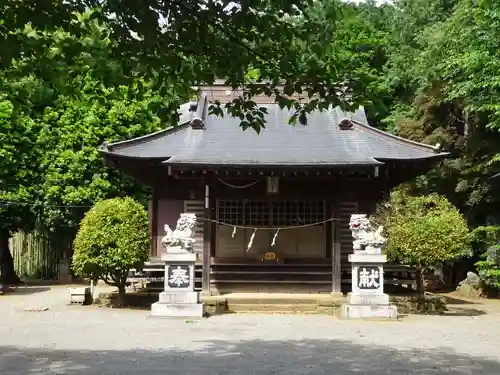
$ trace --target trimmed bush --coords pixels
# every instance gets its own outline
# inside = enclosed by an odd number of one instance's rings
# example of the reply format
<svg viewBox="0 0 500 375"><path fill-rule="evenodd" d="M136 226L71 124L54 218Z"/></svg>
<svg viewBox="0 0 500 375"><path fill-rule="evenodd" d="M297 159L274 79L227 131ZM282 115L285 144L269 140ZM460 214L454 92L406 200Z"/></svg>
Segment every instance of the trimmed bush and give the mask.
<svg viewBox="0 0 500 375"><path fill-rule="evenodd" d="M396 191L391 194L390 200L379 208L377 218L379 223L383 224L388 240L385 251L389 259L414 267L417 271L417 289L420 295L424 296L424 275L440 266L445 262L456 260L470 255L469 236L468 226L464 217L445 197L434 194L423 196L411 196L402 191Z"/></svg>
<svg viewBox="0 0 500 375"><path fill-rule="evenodd" d="M144 262L148 260L150 253L150 238L147 212L141 204L130 198L116 198L99 202L91 209L87 213L81 223L74 242L73 269L76 274L95 280L102 280L107 284L118 288L119 299L118 304L123 306L125 295L125 289L128 273L131 268L141 268Z"/></svg>

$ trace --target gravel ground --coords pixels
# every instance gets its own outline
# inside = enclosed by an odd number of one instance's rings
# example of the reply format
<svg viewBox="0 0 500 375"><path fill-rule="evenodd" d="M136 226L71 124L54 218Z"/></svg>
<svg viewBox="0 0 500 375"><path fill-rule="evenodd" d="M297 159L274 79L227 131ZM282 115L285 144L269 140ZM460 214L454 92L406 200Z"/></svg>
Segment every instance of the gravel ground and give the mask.
<svg viewBox="0 0 500 375"><path fill-rule="evenodd" d="M347 374L426 374L500 374L500 309L496 306L486 306L487 314L479 315L483 307L474 305L456 306L454 316L412 316L397 322L363 322L341 321L329 316L229 315L214 317L195 322L147 318L147 311L117 310L93 307L67 306L67 287L34 287L20 289L15 293L0 297L0 312L3 318L0 327L0 375L52 374L98 375L175 374L191 375L206 374L267 374L283 375L314 374L342 375ZM25 311L29 309L49 308L42 312Z"/></svg>

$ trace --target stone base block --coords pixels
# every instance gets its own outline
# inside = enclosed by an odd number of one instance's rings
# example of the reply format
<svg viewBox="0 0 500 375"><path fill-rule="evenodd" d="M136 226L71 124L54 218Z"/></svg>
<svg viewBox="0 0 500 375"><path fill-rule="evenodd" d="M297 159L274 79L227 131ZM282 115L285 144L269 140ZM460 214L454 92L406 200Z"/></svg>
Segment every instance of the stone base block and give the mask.
<svg viewBox="0 0 500 375"><path fill-rule="evenodd" d="M397 307L394 305L346 305L348 304L342 306L341 313L341 318L346 319L397 319Z"/></svg>
<svg viewBox="0 0 500 375"><path fill-rule="evenodd" d="M174 304L170 303L163 303L157 302L151 305L151 317L168 317L191 318L203 318L205 308L204 303L178 303Z"/></svg>
<svg viewBox="0 0 500 375"><path fill-rule="evenodd" d="M350 305L389 305L389 295L385 294L378 294L374 295L364 294L349 293L347 297L348 303Z"/></svg>
<svg viewBox="0 0 500 375"><path fill-rule="evenodd" d="M387 260L387 256L383 254L371 254L364 251L358 251L356 252L348 255L348 260L352 263L369 264L371 263L382 264L386 263Z"/></svg>
<svg viewBox="0 0 500 375"><path fill-rule="evenodd" d="M92 297L90 287L78 287L74 288L69 288L69 303L74 304L90 304L92 301Z"/></svg>
<svg viewBox="0 0 500 375"><path fill-rule="evenodd" d="M190 263L193 262L193 263L197 261L197 253L188 252L184 250L180 251L168 251L164 253L161 254L161 260L167 262L186 262Z"/></svg>
<svg viewBox="0 0 500 375"><path fill-rule="evenodd" d="M163 292L159 294L159 304L195 304L199 303L199 292Z"/></svg>

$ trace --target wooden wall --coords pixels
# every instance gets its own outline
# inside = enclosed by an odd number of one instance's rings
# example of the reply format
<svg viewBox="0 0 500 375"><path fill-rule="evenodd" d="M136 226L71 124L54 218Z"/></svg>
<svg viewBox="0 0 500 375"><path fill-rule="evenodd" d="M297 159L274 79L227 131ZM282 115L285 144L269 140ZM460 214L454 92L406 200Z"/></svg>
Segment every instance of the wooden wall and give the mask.
<svg viewBox="0 0 500 375"><path fill-rule="evenodd" d="M277 238L276 248L280 250L288 257L328 258L333 254L334 243L340 243L342 263L346 262L348 254L352 252L352 238L348 225L351 213L372 213L378 200L385 193L383 184L373 180L363 181L351 181L347 178L336 178L326 179L309 178L293 179L287 178L281 180L279 194L269 196L266 192L266 182L264 178L251 187L240 189L229 187L213 176L209 179L197 178L175 179L167 176L164 184L154 190L157 197L156 243L153 255L161 252L161 239L164 235L163 225L168 223L173 230L181 212L195 212L198 218L196 233L195 252L203 253L204 227L204 184L209 182L212 219L217 219L215 206L218 199L268 199L272 200L299 199L324 199L328 207L326 216L341 219L329 225L302 229L282 231ZM213 224L213 233L211 241L212 256L220 257L255 258L258 252L269 248L274 232L269 230L256 232L251 250L247 252L247 245L254 230L238 229L232 238L233 228ZM255 180L250 178L233 179L227 180L236 185L246 185Z"/></svg>
<svg viewBox="0 0 500 375"><path fill-rule="evenodd" d="M353 250L352 241L352 233L349 227L350 216L355 213L359 213L358 210L358 206L359 206L357 201L343 201L338 203L337 217L341 220L335 222L336 224L335 236L336 238L335 242L340 242L341 258L341 263L346 263L347 261L348 254L351 254Z"/></svg>
<svg viewBox="0 0 500 375"><path fill-rule="evenodd" d="M204 230L204 200L184 200L183 203L183 212L196 214L197 220L195 231L195 240L194 251L199 254L202 254L203 250ZM198 258L201 259L201 257Z"/></svg>
<svg viewBox="0 0 500 375"><path fill-rule="evenodd" d="M233 238L233 228L228 226L218 225L217 228L215 256L223 258L250 258L255 259L264 252L273 249L281 253L284 257L297 258L326 258L326 246L325 236L326 230L324 225L304 228L282 230L277 235L275 246L271 248L271 245L275 230L264 229L256 232L250 249L247 248L251 237L254 231L251 229L237 229Z"/></svg>
<svg viewBox="0 0 500 375"><path fill-rule="evenodd" d="M153 249L152 254L158 256L163 250L161 243L161 238L165 235L164 226L167 223L173 231L174 230L181 213L195 213L198 220L197 221L195 232L195 242L194 251L201 254L203 250L203 232L204 202L201 200L185 200L160 198L157 202L157 219L155 224L156 228L156 233L153 232L156 240L152 239L156 247Z"/></svg>
<svg viewBox="0 0 500 375"><path fill-rule="evenodd" d="M160 255L163 250L161 243L161 238L165 235L164 226L167 223L173 231L174 230L178 219L180 215L184 209L184 200L166 199L159 199L157 203L157 210L156 231L155 235L156 239L152 239L157 249L153 249L153 255Z"/></svg>

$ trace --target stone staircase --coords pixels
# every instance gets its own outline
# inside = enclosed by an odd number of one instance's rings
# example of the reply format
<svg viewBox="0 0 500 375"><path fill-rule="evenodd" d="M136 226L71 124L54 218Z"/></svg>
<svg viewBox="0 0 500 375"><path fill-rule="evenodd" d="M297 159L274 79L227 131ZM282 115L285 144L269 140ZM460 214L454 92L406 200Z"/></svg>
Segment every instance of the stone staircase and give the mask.
<svg viewBox="0 0 500 375"><path fill-rule="evenodd" d="M251 293L292 293L296 294L313 292L322 293L327 293L332 291L332 269L331 264L319 263L270 263L242 261L224 261L218 260L212 263L210 273L211 290L219 294L234 293L242 293L246 294Z"/></svg>
<svg viewBox="0 0 500 375"><path fill-rule="evenodd" d="M202 296L208 311L221 312L222 309L229 313L292 314L329 314L336 315L338 312L342 303L345 303L345 299L342 295L318 294L267 293L232 293L228 294L215 296Z"/></svg>

